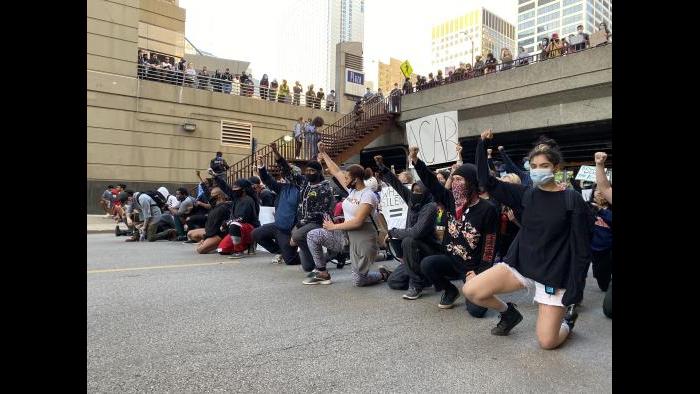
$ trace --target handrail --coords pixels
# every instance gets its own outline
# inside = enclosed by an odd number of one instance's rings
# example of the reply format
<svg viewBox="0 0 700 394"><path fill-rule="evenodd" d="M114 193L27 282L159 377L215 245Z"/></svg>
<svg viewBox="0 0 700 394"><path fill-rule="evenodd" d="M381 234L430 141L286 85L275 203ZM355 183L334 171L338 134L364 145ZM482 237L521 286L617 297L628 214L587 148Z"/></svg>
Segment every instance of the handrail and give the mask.
<svg viewBox="0 0 700 394"><path fill-rule="evenodd" d="M310 141L318 140L324 143L330 156L335 157L346 149L345 145L350 144L357 138L359 129L366 132L377 126L374 122L379 122L383 120L383 115L393 114L398 112L400 100L400 95L385 97L375 96L367 100L362 106L363 111L359 116L354 112L348 113L332 124L317 130L318 138ZM240 178L252 176L256 170L256 161L258 156L262 156L265 166L269 168L275 164L275 157L270 147L271 143L257 150L254 155L248 156L230 166L227 178L230 183ZM283 136L274 141L278 148L280 155L288 161L296 160L296 144L294 140L286 141L287 136ZM301 143L305 153L304 160L310 159L310 151L309 142L306 138L302 138Z"/></svg>
<svg viewBox="0 0 700 394"><path fill-rule="evenodd" d="M226 78L216 78L215 76L203 74L193 69L193 73L148 64L139 63L137 67L137 74L139 79L161 82L185 87L201 89L219 93L229 94L269 101L288 104L329 111L336 112L337 108L337 97L329 100L325 92L321 98L317 97L319 92L309 91L294 92L294 86L287 85L289 90L286 94L280 90L281 84L276 88L269 87L271 82L267 85L255 85L251 78L240 81L231 74Z"/></svg>

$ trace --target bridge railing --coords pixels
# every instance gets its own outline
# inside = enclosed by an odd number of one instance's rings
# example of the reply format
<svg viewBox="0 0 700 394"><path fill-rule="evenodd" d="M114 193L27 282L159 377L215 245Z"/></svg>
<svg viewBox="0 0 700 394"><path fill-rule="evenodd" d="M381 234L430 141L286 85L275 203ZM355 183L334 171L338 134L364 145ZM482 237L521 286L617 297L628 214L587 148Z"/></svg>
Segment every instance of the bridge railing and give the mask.
<svg viewBox="0 0 700 394"><path fill-rule="evenodd" d="M487 75L505 71L537 63L564 56L570 56L602 46L591 47L583 49L574 49L577 47L573 45L572 46L548 53L543 52L541 53L515 58L512 61L506 62L487 64L477 69L473 68L468 69L462 74L453 74L440 80L426 81L426 84L415 84L409 92L403 90L403 95L408 94L415 93L420 91L434 88L448 84L474 78L482 77ZM610 44L601 44L604 45L612 45Z"/></svg>
<svg viewBox="0 0 700 394"><path fill-rule="evenodd" d="M189 88L193 88L269 101L337 112L337 100L328 100L324 93L324 97L319 99L316 91L313 96L307 96L305 90L298 94L293 93L293 86L289 85L289 93L280 94L279 87L275 89L268 86L255 85L252 81L248 83L233 79L217 78L213 76L166 68L150 64L138 64L137 74L140 79L171 84Z"/></svg>

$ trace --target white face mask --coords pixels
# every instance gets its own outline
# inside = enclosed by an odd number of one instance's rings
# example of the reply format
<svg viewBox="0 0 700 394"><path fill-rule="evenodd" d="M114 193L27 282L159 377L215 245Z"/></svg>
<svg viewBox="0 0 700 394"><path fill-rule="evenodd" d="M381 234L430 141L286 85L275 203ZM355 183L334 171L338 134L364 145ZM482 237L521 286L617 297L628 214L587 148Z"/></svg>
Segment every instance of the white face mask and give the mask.
<svg viewBox="0 0 700 394"><path fill-rule="evenodd" d="M554 179L554 175L552 169L530 169L530 177L536 187L547 183Z"/></svg>

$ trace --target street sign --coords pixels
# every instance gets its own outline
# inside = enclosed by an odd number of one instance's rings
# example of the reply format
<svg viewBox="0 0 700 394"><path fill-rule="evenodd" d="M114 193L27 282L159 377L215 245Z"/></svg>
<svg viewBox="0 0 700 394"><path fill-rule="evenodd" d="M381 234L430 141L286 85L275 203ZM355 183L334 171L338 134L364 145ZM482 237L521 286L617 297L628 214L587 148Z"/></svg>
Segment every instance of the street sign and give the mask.
<svg viewBox="0 0 700 394"><path fill-rule="evenodd" d="M413 69L408 60L406 60L400 65L400 69L405 77L408 78L410 77L413 71Z"/></svg>

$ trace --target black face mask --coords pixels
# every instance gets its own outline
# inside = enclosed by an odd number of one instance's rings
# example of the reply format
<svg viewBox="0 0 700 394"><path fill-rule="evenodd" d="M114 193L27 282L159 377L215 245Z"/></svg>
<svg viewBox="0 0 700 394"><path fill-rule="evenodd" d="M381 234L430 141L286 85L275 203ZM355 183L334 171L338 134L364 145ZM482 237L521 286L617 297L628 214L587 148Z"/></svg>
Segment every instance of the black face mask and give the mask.
<svg viewBox="0 0 700 394"><path fill-rule="evenodd" d="M209 203L212 207L216 205L218 201L218 199L214 197L212 197L209 199Z"/></svg>
<svg viewBox="0 0 700 394"><path fill-rule="evenodd" d="M425 200L425 196L424 194L412 193L412 202L414 206L415 207L419 206L423 204Z"/></svg>
<svg viewBox="0 0 700 394"><path fill-rule="evenodd" d="M317 173L319 172L315 172L306 175L307 178L310 182L315 183L320 182L322 179L321 174Z"/></svg>

